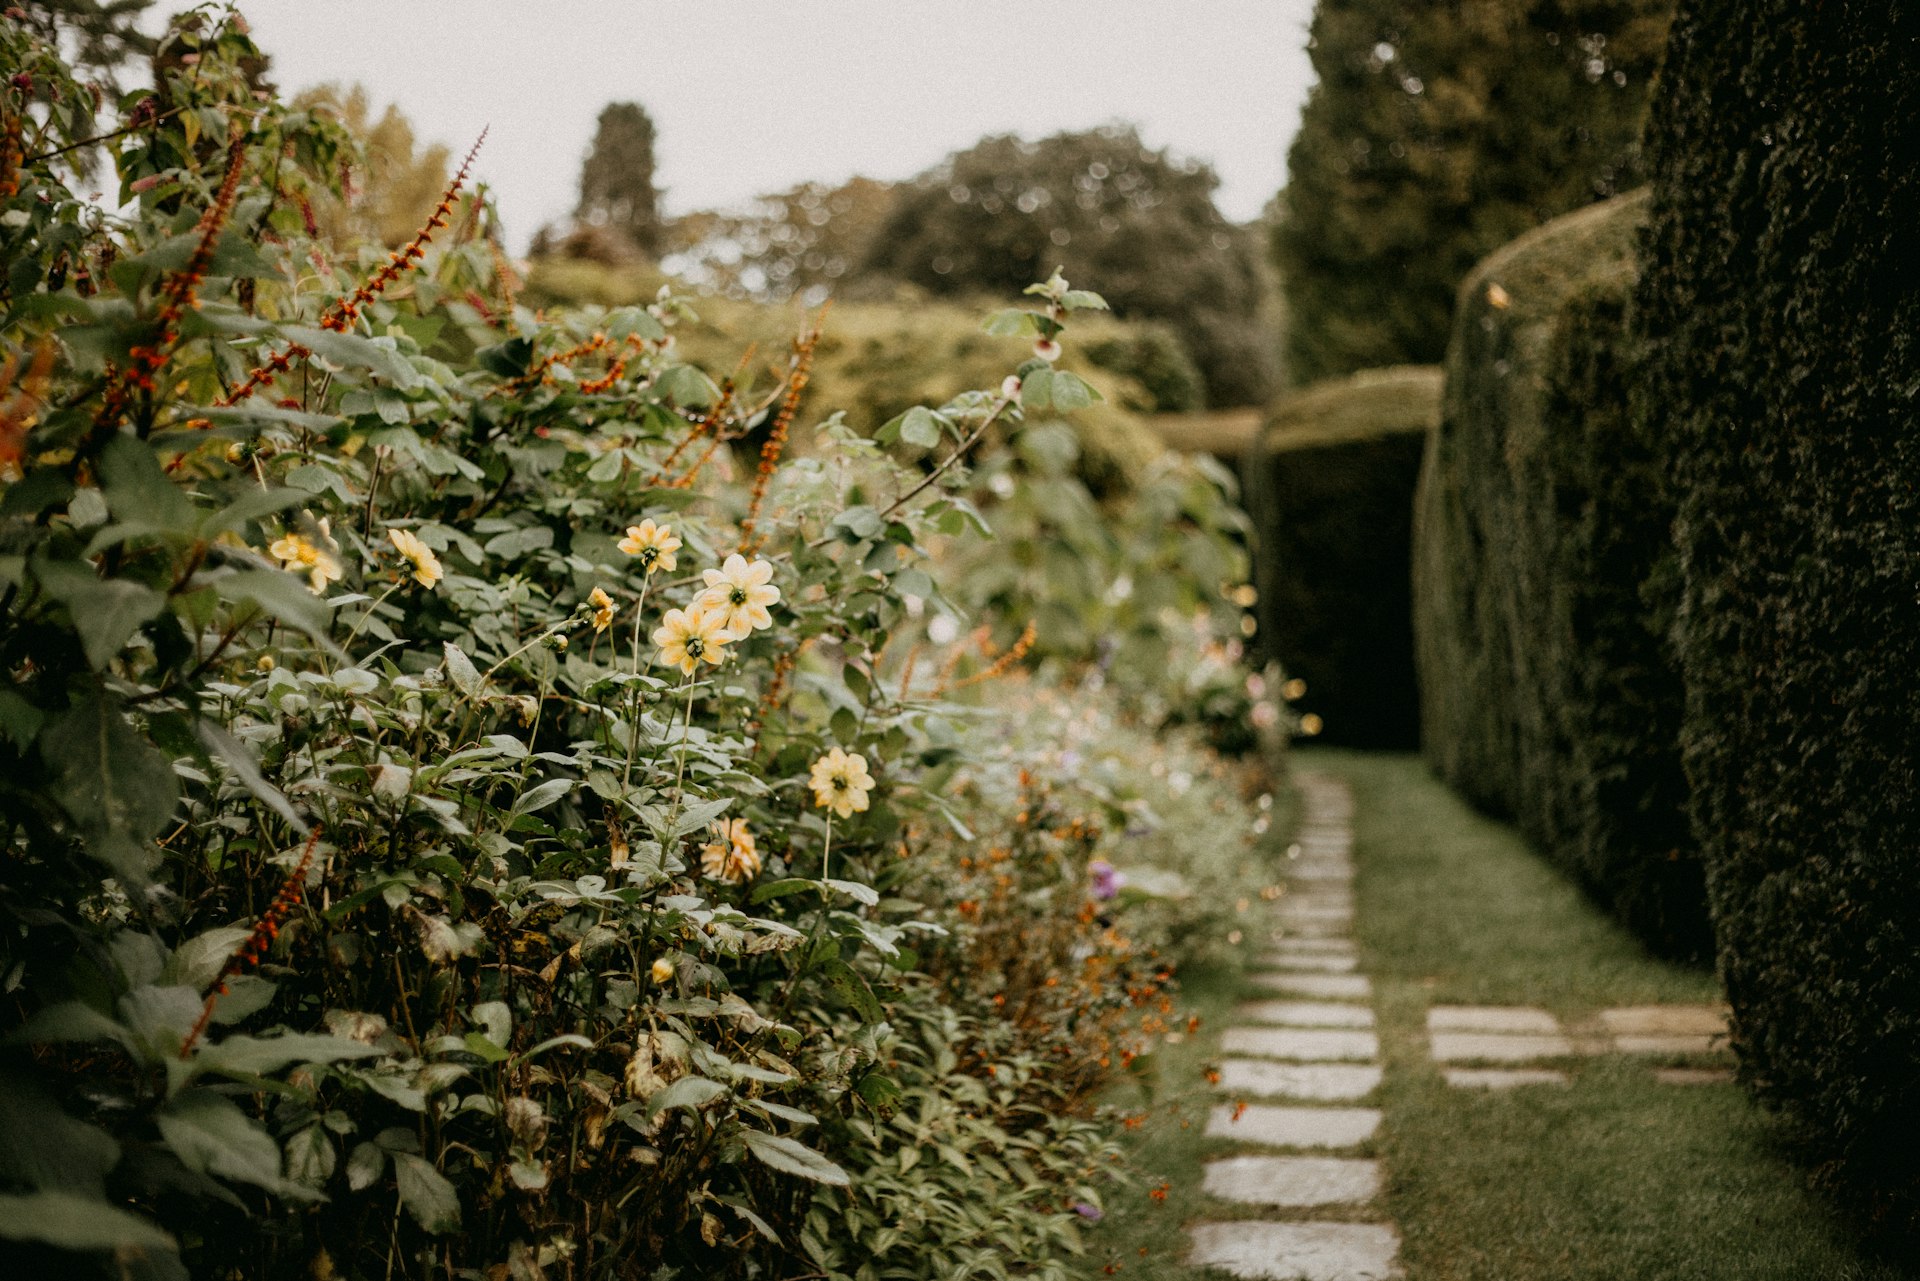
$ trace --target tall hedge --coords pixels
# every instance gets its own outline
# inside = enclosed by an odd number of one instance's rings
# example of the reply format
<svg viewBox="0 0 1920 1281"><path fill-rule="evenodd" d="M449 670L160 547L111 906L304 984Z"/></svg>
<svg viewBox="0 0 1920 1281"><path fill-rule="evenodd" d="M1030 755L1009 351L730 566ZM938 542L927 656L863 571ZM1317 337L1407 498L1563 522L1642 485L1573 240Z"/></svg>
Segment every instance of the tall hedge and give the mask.
<svg viewBox="0 0 1920 1281"><path fill-rule="evenodd" d="M1920 136L1920 11L1905 3L1690 0L1682 4L1649 138L1656 182L1637 324L1649 351L1643 416L1659 425L1680 499L1675 530L1685 588L1677 640L1688 692L1684 751L1744 1078L1813 1127L1840 1171L1891 1226L1919 1236L1920 1170L1912 1140L1920 1131L1920 505Z"/></svg>
<svg viewBox="0 0 1920 1281"><path fill-rule="evenodd" d="M1261 648L1308 687L1297 707L1323 718L1325 741L1355 746L1412 747L1418 742L1419 724L1412 651L1409 580L1412 499L1426 440L1438 414L1441 374L1435 367L1410 366L1368 371L1314 386L1279 399L1246 464L1246 499L1257 534L1255 561Z"/></svg>
<svg viewBox="0 0 1920 1281"><path fill-rule="evenodd" d="M1414 597L1427 757L1441 776L1484 808L1511 817L1546 854L1655 948L1702 960L1710 950L1702 871L1688 828L1678 743L1681 699L1677 664L1667 640L1673 601L1669 522L1654 440L1628 412L1638 358L1624 331L1646 201L1643 191L1555 220L1484 260L1463 284L1448 358L1443 414L1424 468L1416 516Z"/></svg>

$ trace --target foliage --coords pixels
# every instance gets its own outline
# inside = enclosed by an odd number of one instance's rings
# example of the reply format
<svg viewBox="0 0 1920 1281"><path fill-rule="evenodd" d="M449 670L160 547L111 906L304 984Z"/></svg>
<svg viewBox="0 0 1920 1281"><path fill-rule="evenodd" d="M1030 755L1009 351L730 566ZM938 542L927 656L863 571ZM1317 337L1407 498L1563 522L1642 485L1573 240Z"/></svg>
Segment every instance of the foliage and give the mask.
<svg viewBox="0 0 1920 1281"><path fill-rule="evenodd" d="M23 0L18 20L29 27L48 47L59 48L64 40L70 44L73 66L100 73L108 90L118 93L118 72L154 54L159 42L140 28L140 21L154 0Z"/></svg>
<svg viewBox="0 0 1920 1281"><path fill-rule="evenodd" d="M1490 256L1467 279L1448 363L1446 401L1419 497L1415 590L1427 753L1437 772L1478 804L1514 819L1537 845L1654 947L1667 955L1703 960L1711 948L1699 858L1685 818L1686 788L1679 761L1681 681L1666 638L1673 619L1670 509L1657 460L1658 443L1634 428L1626 408L1637 357L1624 332L1624 304L1637 276L1634 245L1644 220L1644 194L1634 194L1563 217Z"/></svg>
<svg viewBox="0 0 1920 1281"><path fill-rule="evenodd" d="M1281 662L1305 688L1295 702L1303 714L1316 716L1328 741L1346 745L1411 747L1420 741L1419 695L1414 676L1410 586L1413 496L1429 434L1439 414L1440 374L1432 368L1372 370L1291 393L1277 400L1246 464L1248 507L1254 523L1261 652Z"/></svg>
<svg viewBox="0 0 1920 1281"><path fill-rule="evenodd" d="M1743 1075L1764 1097L1810 1125L1818 1153L1849 1188L1848 1198L1910 1244L1920 1232L1920 1185L1906 1136L1920 1126L1920 999L1916 779L1920 763L1920 691L1912 677L1920 487L1915 400L1920 301L1907 233L1920 182L1910 164L1920 103L1908 63L1910 8L1853 2L1812 11L1786 4L1683 3L1650 134L1655 183L1635 333L1650 346L1639 415L1671 478L1682 589L1676 638L1688 698L1681 742Z"/></svg>
<svg viewBox="0 0 1920 1281"><path fill-rule="evenodd" d="M356 172L344 197L323 196L310 204L320 236L334 246L345 247L371 242L392 250L404 244L427 217L449 181L449 150L438 142L417 150L413 125L390 103L375 121L366 88L356 84L344 91L334 84L304 91L292 103L296 109L327 112L339 121L364 156L364 172Z"/></svg>
<svg viewBox="0 0 1920 1281"><path fill-rule="evenodd" d="M1059 1276L1113 1163L1091 1093L1159 1031L1169 961L1238 873L1233 790L1193 746L1165 771L1078 773L1032 723L1026 758L1007 754L1008 713L979 704L1020 656L979 666L936 632L959 614L948 589L986 495L1021 502L1025 439L1099 394L1059 365L1069 320L1103 302L1054 278L990 323L1012 374L892 421L879 444L827 415L808 456L784 457L821 337L805 330L769 386L704 371L677 351L686 302L539 316L509 298L483 209L445 192L421 232L348 292L325 287L298 197L324 194L356 150L337 123L258 98L259 51L232 21L177 38L199 55L124 104L131 127L112 146L126 211L112 218L74 196L48 144L85 127L58 59L17 24L0 25L9 63L36 67L33 104L9 87L0 417L0 665L0 971L9 976L0 1040L0 1227L17 1265L50 1275L835 1277ZM1096 862L1176 864L1205 902L1157 878L1102 910ZM1175 828L1204 805L1225 838L1196 863ZM976 489L975 452L1003 441L1012 494ZM1173 593L1200 600L1235 567L1199 558ZM754 430L760 466L733 481L731 451ZM1119 720L1096 672L1074 702ZM1017 973L1005 965L1008 938L1032 948ZM1217 494L1182 500L1230 521Z"/></svg>
<svg viewBox="0 0 1920 1281"><path fill-rule="evenodd" d="M1642 173L1638 142L1647 96L1663 47L1671 0L1507 0L1415 6L1400 0L1325 0L1316 7L1309 46L1318 77L1293 144L1273 245L1288 304L1286 376L1300 384L1372 367L1439 361L1445 350L1456 287L1478 259L1546 219L1637 185Z"/></svg>
<svg viewBox="0 0 1920 1281"><path fill-rule="evenodd" d="M1155 323L1135 323L1121 335L1094 339L1084 344L1088 358L1094 365L1121 375L1137 383L1144 395L1127 400L1124 407L1142 413L1191 413L1205 409L1205 385L1198 368L1177 335L1167 326Z"/></svg>
<svg viewBox="0 0 1920 1281"><path fill-rule="evenodd" d="M1146 147L1132 128L1110 127L1027 142L1013 136L992 136L950 157L899 191L892 214L874 239L867 268L942 295L1005 294L1059 266L1070 277L1098 278L1120 317L1161 320L1181 336L1204 378L1206 399L1213 405L1253 404L1263 399L1271 382L1267 347L1258 320L1262 279L1250 235L1227 221L1212 203L1218 180L1209 167Z"/></svg>
<svg viewBox="0 0 1920 1281"><path fill-rule="evenodd" d="M606 229L649 259L658 257L662 245L659 194L654 182L656 129L648 112L636 102L609 103L597 118L595 135L581 169L579 199L573 216L581 225Z"/></svg>
<svg viewBox="0 0 1920 1281"><path fill-rule="evenodd" d="M813 181L758 199L739 211L699 211L673 219L666 230L666 266L678 277L703 290L729 297L781 302L798 295L816 306L828 296L847 297L849 281L869 253L876 233L893 208L893 185L857 176L836 187Z"/></svg>

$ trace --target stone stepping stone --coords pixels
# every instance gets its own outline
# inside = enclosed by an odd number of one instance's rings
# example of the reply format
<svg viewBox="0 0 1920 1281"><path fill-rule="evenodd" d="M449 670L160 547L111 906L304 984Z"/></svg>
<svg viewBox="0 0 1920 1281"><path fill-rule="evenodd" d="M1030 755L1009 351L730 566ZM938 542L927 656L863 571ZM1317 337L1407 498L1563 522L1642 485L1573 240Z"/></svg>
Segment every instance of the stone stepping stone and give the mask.
<svg viewBox="0 0 1920 1281"><path fill-rule="evenodd" d="M1286 870L1287 879L1297 882L1330 883L1350 882L1355 876L1353 864L1322 859L1310 860L1303 859L1288 866Z"/></svg>
<svg viewBox="0 0 1920 1281"><path fill-rule="evenodd" d="M1655 1080L1663 1084L1690 1086L1732 1083L1735 1078L1731 1069L1709 1068L1668 1068L1654 1070Z"/></svg>
<svg viewBox="0 0 1920 1281"><path fill-rule="evenodd" d="M1374 1013L1369 1007L1354 1004L1268 1000L1243 1003L1236 1012L1237 1016L1248 1021L1296 1027L1372 1028L1375 1024Z"/></svg>
<svg viewBox="0 0 1920 1281"><path fill-rule="evenodd" d="M1248 980L1262 988L1298 996L1339 1000L1364 1000L1372 998L1371 981L1364 975L1336 975L1257 971L1248 973Z"/></svg>
<svg viewBox="0 0 1920 1281"><path fill-rule="evenodd" d="M1329 1062L1340 1061L1372 1062L1379 1056L1378 1040L1373 1032L1342 1029L1253 1028L1237 1027L1228 1029L1223 1033L1221 1045L1224 1053L1303 1061Z"/></svg>
<svg viewBox="0 0 1920 1281"><path fill-rule="evenodd" d="M1542 1009L1529 1007L1475 1006L1433 1006L1427 1014L1427 1026L1430 1032L1474 1032L1541 1035L1557 1035L1561 1031L1559 1023L1552 1014Z"/></svg>
<svg viewBox="0 0 1920 1281"><path fill-rule="evenodd" d="M1276 951L1298 954L1351 956L1355 954L1356 946L1352 940L1343 938L1314 940L1289 938L1276 931L1274 947Z"/></svg>
<svg viewBox="0 0 1920 1281"><path fill-rule="evenodd" d="M1243 1281L1390 1281L1399 1275L1394 1263L1399 1244L1397 1233L1386 1225L1335 1223L1277 1223L1257 1222L1200 1223L1191 1228L1193 1266L1217 1269Z"/></svg>
<svg viewBox="0 0 1920 1281"><path fill-rule="evenodd" d="M1281 919L1280 923L1286 936L1301 939L1340 939L1348 937L1351 931L1351 920L1320 920L1294 917Z"/></svg>
<svg viewBox="0 0 1920 1281"><path fill-rule="evenodd" d="M1432 1033L1430 1037L1432 1057L1439 1062L1519 1062L1568 1056L1575 1053L1573 1043L1565 1036L1474 1033Z"/></svg>
<svg viewBox="0 0 1920 1281"><path fill-rule="evenodd" d="M1215 1106L1210 1113L1204 1135L1275 1147L1324 1148L1351 1148L1374 1137L1383 1116L1378 1109L1342 1107L1300 1107L1247 1104Z"/></svg>
<svg viewBox="0 0 1920 1281"><path fill-rule="evenodd" d="M1337 974L1354 972L1357 968L1357 958L1353 956L1327 953L1303 953L1285 949L1277 949L1267 953L1262 959L1262 963L1270 968L1300 972L1311 972Z"/></svg>
<svg viewBox="0 0 1920 1281"><path fill-rule="evenodd" d="M1561 1071L1538 1069L1486 1069L1456 1068L1444 1070L1446 1084L1459 1088L1494 1090L1505 1090L1527 1085L1567 1085L1569 1077Z"/></svg>
<svg viewBox="0 0 1920 1281"><path fill-rule="evenodd" d="M1685 1054L1713 1054L1723 1052L1726 1048L1725 1036L1705 1035L1623 1036L1614 1037L1614 1044L1621 1053L1652 1055Z"/></svg>
<svg viewBox="0 0 1920 1281"><path fill-rule="evenodd" d="M1616 1008L1602 1011L1598 1019L1608 1032L1616 1037L1703 1036L1725 1035L1728 1030L1725 1008L1708 1005L1667 1005Z"/></svg>
<svg viewBox="0 0 1920 1281"><path fill-rule="evenodd" d="M1352 1102L1360 1100L1379 1087L1383 1071L1379 1066L1324 1063L1297 1064L1258 1060L1228 1059L1221 1062L1217 1090L1233 1095L1247 1095L1259 1098L1286 1098L1303 1101Z"/></svg>
<svg viewBox="0 0 1920 1281"><path fill-rule="evenodd" d="M1354 908L1350 905L1325 905L1303 902L1289 903L1284 900L1273 912L1276 919L1285 927L1307 924L1331 923L1350 928L1354 917Z"/></svg>
<svg viewBox="0 0 1920 1281"><path fill-rule="evenodd" d="M1381 1176L1379 1161L1347 1157L1250 1155L1221 1158L1206 1163L1203 1192L1222 1199L1260 1206L1296 1208L1360 1204L1372 1199L1380 1192Z"/></svg>

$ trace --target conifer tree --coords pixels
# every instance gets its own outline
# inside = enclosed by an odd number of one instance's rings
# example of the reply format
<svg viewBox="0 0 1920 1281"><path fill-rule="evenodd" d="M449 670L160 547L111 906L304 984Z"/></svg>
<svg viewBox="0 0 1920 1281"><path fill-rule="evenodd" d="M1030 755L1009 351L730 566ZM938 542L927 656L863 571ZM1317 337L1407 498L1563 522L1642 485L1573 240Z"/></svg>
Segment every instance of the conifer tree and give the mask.
<svg viewBox="0 0 1920 1281"><path fill-rule="evenodd" d="M582 167L576 219L587 226L608 228L651 258L659 256L661 231L658 194L654 181L656 130L647 110L635 102L611 103L600 112L593 142Z"/></svg>

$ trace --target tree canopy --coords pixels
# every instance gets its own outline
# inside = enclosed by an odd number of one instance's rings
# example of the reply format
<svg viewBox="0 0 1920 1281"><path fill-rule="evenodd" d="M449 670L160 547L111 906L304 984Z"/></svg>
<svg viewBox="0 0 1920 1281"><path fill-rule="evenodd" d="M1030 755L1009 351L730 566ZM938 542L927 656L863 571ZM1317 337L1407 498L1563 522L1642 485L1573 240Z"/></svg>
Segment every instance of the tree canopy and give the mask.
<svg viewBox="0 0 1920 1281"><path fill-rule="evenodd" d="M1643 181L1639 136L1651 82L1663 49L1672 0L1501 0L1414 5L1404 0L1321 0L1313 24L1309 50L1318 76L1289 156L1289 177L1273 242L1288 305L1287 373L1298 384L1370 367L1436 361L1445 351L1456 287L1477 260L1535 225Z"/></svg>
<svg viewBox="0 0 1920 1281"><path fill-rule="evenodd" d="M1224 218L1212 200L1219 179L1209 166L1148 147L1132 127L1112 126L1029 141L1010 135L993 136L952 155L902 189L868 256L867 268L945 295L1004 292L1059 268L1069 277L1096 281L1118 315L1167 321L1189 345L1215 404L1251 403L1263 399L1272 381L1269 356L1257 318L1262 296L1260 266L1251 234Z"/></svg>

